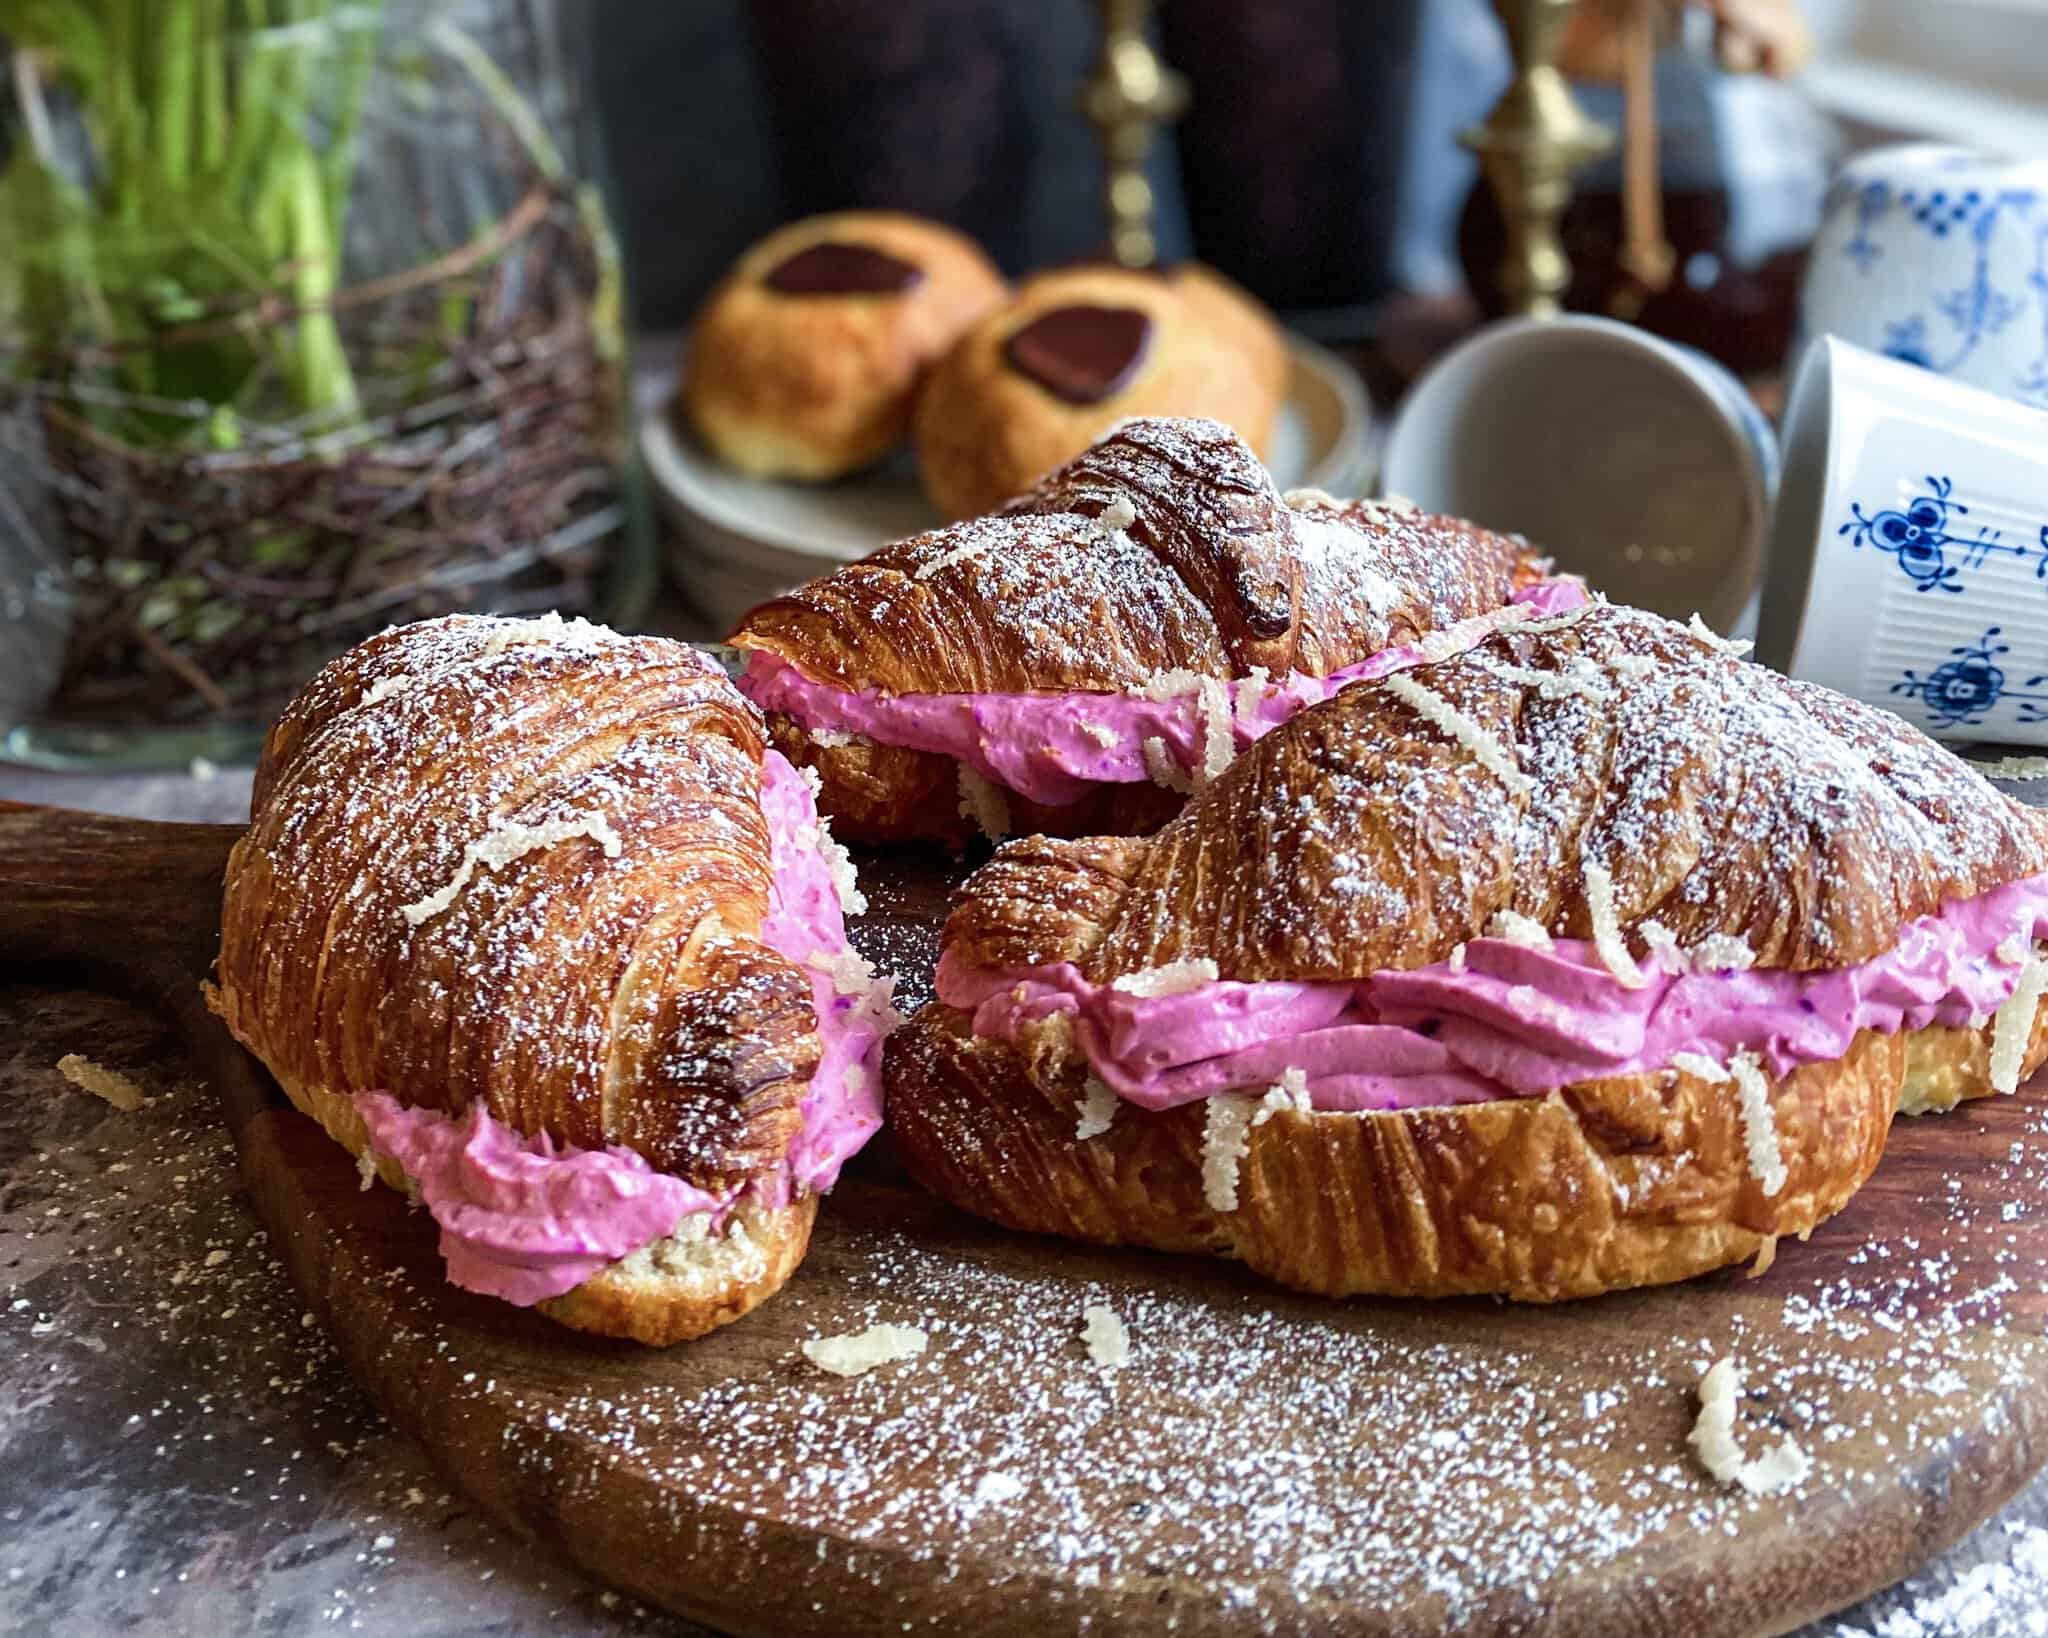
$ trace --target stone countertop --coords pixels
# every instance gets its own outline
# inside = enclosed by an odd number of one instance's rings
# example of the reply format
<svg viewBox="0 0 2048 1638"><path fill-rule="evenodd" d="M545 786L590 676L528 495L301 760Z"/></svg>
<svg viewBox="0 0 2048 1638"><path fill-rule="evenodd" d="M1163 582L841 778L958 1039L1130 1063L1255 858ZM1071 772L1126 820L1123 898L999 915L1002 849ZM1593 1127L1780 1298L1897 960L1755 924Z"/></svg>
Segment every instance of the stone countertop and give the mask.
<svg viewBox="0 0 2048 1638"><path fill-rule="evenodd" d="M296 1295L241 1191L232 1147L206 1087L179 1073L177 1045L150 1014L98 994L0 984L0 1632L75 1638L138 1630L173 1638L354 1632L444 1638L537 1632L682 1638L703 1629L598 1588L507 1535L463 1502L354 1387ZM130 1114L70 1085L54 1066L72 1051L135 1077L152 1101Z"/></svg>
<svg viewBox="0 0 2048 1638"><path fill-rule="evenodd" d="M0 1629L77 1638L136 1628L173 1638L345 1631L438 1638L520 1633L694 1635L703 1629L602 1590L498 1529L461 1501L355 1389L297 1299L240 1190L231 1146L204 1087L179 1072L176 1044L150 1015L104 995L0 983ZM1809 1630L1808 1638L1953 1638L2048 1629L2048 1476L1973 1535L1901 1585ZM246 812L249 770L222 769L211 777L53 774L0 767L0 798L190 821L236 822ZM68 1084L54 1066L72 1051L137 1077L152 1102L127 1114Z"/></svg>

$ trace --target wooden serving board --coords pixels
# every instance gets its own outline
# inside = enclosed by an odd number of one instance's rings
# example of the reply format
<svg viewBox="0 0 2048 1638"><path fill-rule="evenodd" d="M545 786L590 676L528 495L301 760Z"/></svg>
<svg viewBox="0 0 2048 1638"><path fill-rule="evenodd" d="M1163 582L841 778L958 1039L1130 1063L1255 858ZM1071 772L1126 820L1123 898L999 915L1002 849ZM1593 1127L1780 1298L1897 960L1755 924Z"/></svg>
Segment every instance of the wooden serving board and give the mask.
<svg viewBox="0 0 2048 1638"><path fill-rule="evenodd" d="M1886 1585L1987 1517L2048 1457L2048 1098L2040 1089L1899 1127L1880 1172L1844 1213L1754 1281L1740 1274L1556 1308L1293 1299L1220 1263L1093 1250L984 1228L919 1194L872 1148L826 1204L809 1259L783 1295L714 1336L663 1353L590 1339L444 1283L430 1222L383 1188L363 1193L350 1158L294 1112L200 1004L230 827L154 825L0 804L0 971L81 970L166 1008L219 1093L255 1204L300 1288L362 1384L480 1506L606 1581L734 1634L1066 1631L1727 1634L1788 1630ZM1732 1351L1750 1377L1740 1428L1753 1453L1790 1431L1817 1461L1796 1494L1755 1500L1708 1482L1684 1448L1700 1370ZM864 860L873 908L855 939L916 992L927 981L947 879L927 865ZM922 1358L843 1381L810 1368L797 1344L883 1320L923 1325L931 1342ZM1130 1329L1134 1358L1120 1373L1092 1367L1078 1339L1085 1305L1112 1305Z"/></svg>

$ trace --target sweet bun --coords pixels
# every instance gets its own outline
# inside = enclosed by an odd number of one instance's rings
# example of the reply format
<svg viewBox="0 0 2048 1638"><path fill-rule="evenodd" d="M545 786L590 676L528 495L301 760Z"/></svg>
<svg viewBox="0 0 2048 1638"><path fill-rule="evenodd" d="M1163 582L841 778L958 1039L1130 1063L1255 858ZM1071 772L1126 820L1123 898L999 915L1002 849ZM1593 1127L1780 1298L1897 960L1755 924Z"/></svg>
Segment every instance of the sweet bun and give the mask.
<svg viewBox="0 0 2048 1638"><path fill-rule="evenodd" d="M1271 396L1276 406L1285 398L1289 365L1287 346L1283 332L1269 309L1243 288L1203 263L1189 261L1175 264L1167 276L1186 306L1244 358L1256 385Z"/></svg>
<svg viewBox="0 0 2048 1638"><path fill-rule="evenodd" d="M1045 273L1028 281L1015 300L974 327L935 370L917 404L912 437L927 498L949 520L992 512L1052 469L1079 454L1120 421L1137 416L1206 417L1229 425L1263 455L1276 417L1284 358L1254 344L1249 299L1217 279L1093 265Z"/></svg>
<svg viewBox="0 0 2048 1638"><path fill-rule="evenodd" d="M746 252L709 296L691 330L678 407L687 425L723 460L752 476L823 481L868 467L903 444L921 378L968 327L1002 302L1007 289L1000 273L972 241L942 225L897 213L845 212L808 218L779 229Z"/></svg>

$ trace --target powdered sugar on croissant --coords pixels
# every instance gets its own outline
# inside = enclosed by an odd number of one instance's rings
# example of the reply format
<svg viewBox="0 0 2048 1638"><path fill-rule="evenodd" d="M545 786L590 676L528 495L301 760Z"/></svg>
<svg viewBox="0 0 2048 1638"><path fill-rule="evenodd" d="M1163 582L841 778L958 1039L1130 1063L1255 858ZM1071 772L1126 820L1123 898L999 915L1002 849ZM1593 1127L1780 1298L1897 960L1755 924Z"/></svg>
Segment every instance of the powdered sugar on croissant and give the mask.
<svg viewBox="0 0 2048 1638"><path fill-rule="evenodd" d="M1737 942L1756 966L1800 970L1851 965L1890 950L1903 923L2048 867L2042 818L2000 795L1955 758L1891 715L1734 658L1657 616L1602 604L1548 631L1538 621L1505 628L1465 655L1350 690L1257 745L1204 801L1153 839L1143 875L1092 959L1114 972L1205 956L1238 978L1345 976L1440 961L1507 910L1564 937L1597 938L1587 871L1605 872L1619 926L1655 921L1686 948L1717 937ZM1609 679L1601 695L1546 688L1531 676L1597 674ZM1478 739L1444 728L1438 702L1470 724ZM1499 777L1504 754L1526 790Z"/></svg>
<svg viewBox="0 0 2048 1638"><path fill-rule="evenodd" d="M1493 621L1538 611L1512 606L1517 594L1572 601L1576 583L1549 582L1527 543L1453 520L1367 504L1289 506L1251 452L1230 430L1210 421L1129 421L998 514L900 542L754 611L731 640L753 654L740 686L768 711L783 748L824 773L824 805L862 835L883 839L958 831L953 809L932 809L943 757L1026 801L1029 824L1070 832L1089 824L1146 829L1175 804L1121 795L1113 787L1150 783L1175 794L1210 783L1240 748L1377 660L1407 664L1439 637L1470 643Z"/></svg>
<svg viewBox="0 0 2048 1638"><path fill-rule="evenodd" d="M327 666L273 728L257 775L251 826L229 860L217 1008L299 1106L395 1181L419 1184L442 1227L451 1279L518 1303L543 1302L568 1323L662 1342L710 1328L772 1291L801 1257L813 1206L808 1198L879 1123L879 1042L894 1016L845 943L841 914L851 872L818 823L807 783L765 744L762 721L713 664L685 645L557 619L520 621L460 616L387 631ZM634 1221L627 1258L604 1202L648 1196L650 1168L671 1222Z"/></svg>
<svg viewBox="0 0 2048 1638"><path fill-rule="evenodd" d="M1602 606L1502 627L1463 654L1350 689L1264 738L1152 839L1012 843L966 885L949 926L938 994L892 1051L893 1126L914 1171L956 1202L1020 1226L1231 1254L1311 1291L1493 1291L1544 1299L1680 1277L1738 1259L1837 1210L1876 1163L1892 1113L2007 1089L2046 1052L2033 947L2048 933L2048 827L1896 718L1750 666L1685 629L1640 612ZM1298 1074L1313 1111L1218 1126L1204 1106L1258 1091ZM1130 1109L1077 1147L1072 1114L1090 1085L1105 1085ZM1124 974L1213 971L1215 981L1156 999L1120 993Z"/></svg>

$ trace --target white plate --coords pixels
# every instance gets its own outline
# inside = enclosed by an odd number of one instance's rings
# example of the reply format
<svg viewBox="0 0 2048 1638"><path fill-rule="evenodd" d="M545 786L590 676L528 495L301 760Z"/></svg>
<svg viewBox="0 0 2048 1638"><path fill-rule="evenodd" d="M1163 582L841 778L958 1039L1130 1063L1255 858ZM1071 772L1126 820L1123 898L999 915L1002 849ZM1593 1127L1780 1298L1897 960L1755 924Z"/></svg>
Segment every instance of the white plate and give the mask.
<svg viewBox="0 0 2048 1638"><path fill-rule="evenodd" d="M678 531L668 560L672 577L685 594L723 629L731 629L754 605L889 542L936 527L942 522L924 498L907 452L874 470L830 484L806 485L750 479L725 466L679 429L665 402L648 406L641 420L640 447L656 496ZM1325 349L1291 336L1291 380L1275 429L1270 469L1281 489L1312 485L1340 495L1363 494L1375 473L1370 417L1362 386L1350 368Z"/></svg>

